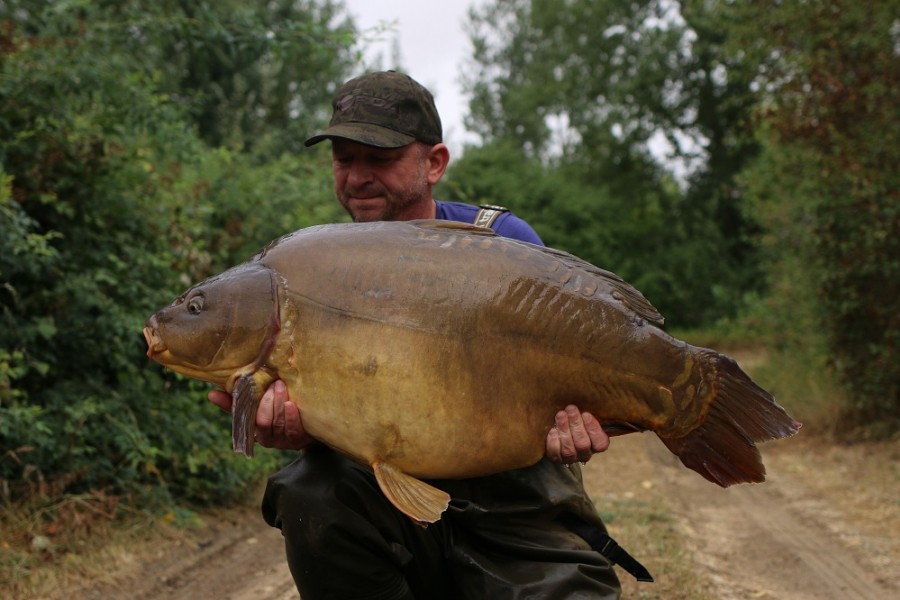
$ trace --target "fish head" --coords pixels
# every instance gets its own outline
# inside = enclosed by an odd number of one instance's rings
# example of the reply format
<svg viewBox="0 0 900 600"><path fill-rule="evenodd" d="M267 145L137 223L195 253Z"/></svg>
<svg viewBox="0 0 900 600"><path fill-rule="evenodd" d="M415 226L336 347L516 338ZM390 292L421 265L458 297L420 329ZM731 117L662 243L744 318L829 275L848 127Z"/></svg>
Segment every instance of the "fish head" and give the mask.
<svg viewBox="0 0 900 600"><path fill-rule="evenodd" d="M236 377L256 370L265 359L273 344L279 328L278 290L274 273L260 263L247 263L197 284L179 296L169 305L149 317L143 331L148 347L148 357L179 373L223 387L230 391Z"/></svg>

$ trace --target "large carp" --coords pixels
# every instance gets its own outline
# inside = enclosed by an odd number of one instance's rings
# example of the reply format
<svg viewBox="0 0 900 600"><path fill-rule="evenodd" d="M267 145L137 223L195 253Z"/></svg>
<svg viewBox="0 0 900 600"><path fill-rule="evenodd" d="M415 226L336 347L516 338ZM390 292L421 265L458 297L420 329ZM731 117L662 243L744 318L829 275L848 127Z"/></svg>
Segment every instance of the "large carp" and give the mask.
<svg viewBox="0 0 900 600"><path fill-rule="evenodd" d="M285 382L307 432L330 447L372 467L383 492L398 509L419 522L437 521L449 502L447 495L418 478L470 478L528 466L540 460L555 413L569 403L593 414L610 434L651 430L689 467L720 486L764 480L765 470L754 442L791 436L801 426L727 356L676 340L661 329L662 317L638 291L613 274L564 252L497 236L488 229L444 220L325 225L304 229L276 240L247 262L192 287L148 319L144 332L150 357L177 372L221 386L234 396L233 441L235 450L252 455L256 411L262 394L277 377Z"/></svg>

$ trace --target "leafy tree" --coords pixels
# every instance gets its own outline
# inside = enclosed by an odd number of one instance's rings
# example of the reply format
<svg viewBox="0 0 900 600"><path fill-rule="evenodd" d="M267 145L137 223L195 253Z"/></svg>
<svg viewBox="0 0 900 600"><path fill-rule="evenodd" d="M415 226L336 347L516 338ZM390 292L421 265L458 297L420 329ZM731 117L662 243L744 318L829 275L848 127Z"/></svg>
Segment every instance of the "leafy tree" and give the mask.
<svg viewBox="0 0 900 600"><path fill-rule="evenodd" d="M330 0L274 0L269 2L161 0L153 3L140 0L101 0L56 6L40 0L10 0L0 7L0 18L10 18L27 31L49 35L54 27L83 29L96 51L128 57L134 68L153 78L155 90L187 109L188 118L207 144L243 150L256 149L267 160L285 151L299 151L307 134L331 114L328 110L331 94L358 57L352 51L357 34L341 3Z"/></svg>
<svg viewBox="0 0 900 600"><path fill-rule="evenodd" d="M806 281L811 292L795 306L786 306L787 315L814 315L808 326L824 331L830 363L846 385L849 401L845 422L864 424L882 433L895 432L900 418L900 200L900 175L897 168L900 131L895 109L900 99L900 68L898 60L897 2L865 6L841 0L770 4L736 4L732 9L738 46L750 62L760 65L758 85L767 153L762 164L746 178L757 209L767 228L766 249L775 254L775 285L784 287L795 281ZM775 173L763 179L763 169ZM799 265L790 260L791 256L800 257Z"/></svg>

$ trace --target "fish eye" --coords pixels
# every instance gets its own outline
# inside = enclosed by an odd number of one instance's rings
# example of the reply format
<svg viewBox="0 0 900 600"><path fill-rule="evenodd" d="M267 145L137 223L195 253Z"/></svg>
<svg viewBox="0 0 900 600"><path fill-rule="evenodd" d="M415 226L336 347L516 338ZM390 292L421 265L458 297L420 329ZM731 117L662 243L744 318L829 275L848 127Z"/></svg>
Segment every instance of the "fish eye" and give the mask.
<svg viewBox="0 0 900 600"><path fill-rule="evenodd" d="M198 295L190 299L187 306L187 309L190 314L195 315L199 314L203 309L204 305L204 301L203 297Z"/></svg>

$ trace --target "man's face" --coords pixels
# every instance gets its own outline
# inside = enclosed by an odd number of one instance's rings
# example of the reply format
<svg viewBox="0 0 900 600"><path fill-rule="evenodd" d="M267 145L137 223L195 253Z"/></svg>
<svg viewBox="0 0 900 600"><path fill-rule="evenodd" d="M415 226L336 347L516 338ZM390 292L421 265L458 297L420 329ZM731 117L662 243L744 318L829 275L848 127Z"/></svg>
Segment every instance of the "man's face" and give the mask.
<svg viewBox="0 0 900 600"><path fill-rule="evenodd" d="M419 218L423 208L431 209L430 185L428 179L428 147L415 143L400 148L384 149L342 139L332 139L333 168L336 196L355 222L365 222L385 220L404 220L410 218Z"/></svg>

